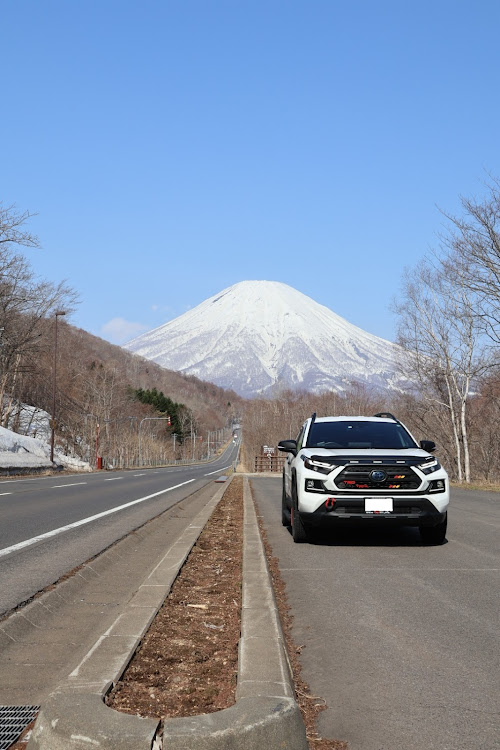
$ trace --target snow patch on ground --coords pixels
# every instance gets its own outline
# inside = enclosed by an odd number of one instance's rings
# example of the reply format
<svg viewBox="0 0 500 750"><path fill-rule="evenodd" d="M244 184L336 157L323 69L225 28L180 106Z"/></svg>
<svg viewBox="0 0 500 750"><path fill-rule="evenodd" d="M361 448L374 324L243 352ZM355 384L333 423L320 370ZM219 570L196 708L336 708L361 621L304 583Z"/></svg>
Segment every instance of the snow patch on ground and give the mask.
<svg viewBox="0 0 500 750"><path fill-rule="evenodd" d="M74 457L63 455L58 450L54 450L54 464L50 460L50 444L42 440L13 432L0 426L0 469L21 469L52 468L55 464L69 469L81 471L90 471L91 468L88 463Z"/></svg>

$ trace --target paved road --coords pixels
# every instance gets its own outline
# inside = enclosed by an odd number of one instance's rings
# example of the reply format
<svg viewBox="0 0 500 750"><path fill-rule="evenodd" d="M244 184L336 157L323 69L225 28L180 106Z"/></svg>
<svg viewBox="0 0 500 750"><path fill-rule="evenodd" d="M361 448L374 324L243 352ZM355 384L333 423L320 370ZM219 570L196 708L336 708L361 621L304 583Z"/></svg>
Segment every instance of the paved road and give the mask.
<svg viewBox="0 0 500 750"><path fill-rule="evenodd" d="M128 535L65 581L10 617L0 619L0 705L41 705L57 686L85 659L96 643L116 621L117 616L126 611L129 603L153 569L222 486L212 481L134 532Z"/></svg>
<svg viewBox="0 0 500 750"><path fill-rule="evenodd" d="M232 442L226 452L210 464L166 468L43 477L26 479L4 480L0 482L0 615L22 603L66 573L95 555L119 539L211 481L235 460L238 446Z"/></svg>
<svg viewBox="0 0 500 750"><path fill-rule="evenodd" d="M493 750L500 748L500 703L499 648L500 494L453 490L447 544L435 548L421 545L417 529L393 530L377 537L354 531L340 539L320 540L313 544L294 545L288 530L280 525L280 479L251 479L274 555L278 557L294 617L293 634L296 645L306 645L302 652L303 674L313 693L326 699L329 708L320 715L319 728L323 736L347 740L351 750Z"/></svg>

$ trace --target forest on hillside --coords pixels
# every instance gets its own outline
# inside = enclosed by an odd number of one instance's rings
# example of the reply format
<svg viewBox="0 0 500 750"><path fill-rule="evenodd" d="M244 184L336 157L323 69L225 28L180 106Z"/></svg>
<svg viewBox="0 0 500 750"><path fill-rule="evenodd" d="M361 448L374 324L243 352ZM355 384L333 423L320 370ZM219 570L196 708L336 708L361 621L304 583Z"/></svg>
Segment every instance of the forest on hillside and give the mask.
<svg viewBox="0 0 500 750"><path fill-rule="evenodd" d="M21 248L39 248L39 241L28 229L30 214L0 204L0 426L36 437L36 411L25 409L26 404L55 417L54 428L56 444L64 453L87 460L93 467L101 457L106 465L125 466L138 464L139 458L143 464L205 456L228 438L241 401L236 394L200 380L168 370L73 326L67 321L78 302L77 292L66 285L36 278ZM53 427L51 423L41 430L45 433Z"/></svg>

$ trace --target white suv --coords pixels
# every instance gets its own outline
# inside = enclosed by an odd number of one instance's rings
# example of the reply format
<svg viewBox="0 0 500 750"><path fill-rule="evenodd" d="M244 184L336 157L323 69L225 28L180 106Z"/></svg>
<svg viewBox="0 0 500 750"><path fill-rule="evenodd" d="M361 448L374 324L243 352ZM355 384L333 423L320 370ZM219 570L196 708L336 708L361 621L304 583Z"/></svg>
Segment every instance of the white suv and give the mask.
<svg viewBox="0 0 500 750"><path fill-rule="evenodd" d="M418 526L424 543L441 544L445 541L449 498L449 480L446 472L432 453L436 444L429 440L421 440L419 445L403 424L390 413L381 413L371 417L362 416L352 417L345 416L316 418L315 414L304 423L296 440L283 440L278 445L279 450L287 453L283 474L282 513L282 525L291 526L294 542L307 541L309 530L319 528L359 525L371 525L377 528L399 525Z"/></svg>

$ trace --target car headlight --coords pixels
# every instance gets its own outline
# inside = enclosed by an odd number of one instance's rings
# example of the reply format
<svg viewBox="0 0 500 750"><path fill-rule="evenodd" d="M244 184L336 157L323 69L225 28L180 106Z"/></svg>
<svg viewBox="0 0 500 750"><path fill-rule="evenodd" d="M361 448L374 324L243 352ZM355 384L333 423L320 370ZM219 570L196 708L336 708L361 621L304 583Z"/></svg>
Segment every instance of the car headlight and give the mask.
<svg viewBox="0 0 500 750"><path fill-rule="evenodd" d="M429 482L429 486L428 487L427 492L431 493L444 492L446 488L445 481L444 479L436 479L438 480L433 480Z"/></svg>
<svg viewBox="0 0 500 750"><path fill-rule="evenodd" d="M335 468L330 464L311 460L310 458L304 457L304 464L306 468L323 474L328 474Z"/></svg>
<svg viewBox="0 0 500 750"><path fill-rule="evenodd" d="M440 462L435 458L433 457L416 467L426 475L430 474L440 469L441 467Z"/></svg>

